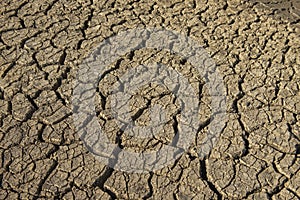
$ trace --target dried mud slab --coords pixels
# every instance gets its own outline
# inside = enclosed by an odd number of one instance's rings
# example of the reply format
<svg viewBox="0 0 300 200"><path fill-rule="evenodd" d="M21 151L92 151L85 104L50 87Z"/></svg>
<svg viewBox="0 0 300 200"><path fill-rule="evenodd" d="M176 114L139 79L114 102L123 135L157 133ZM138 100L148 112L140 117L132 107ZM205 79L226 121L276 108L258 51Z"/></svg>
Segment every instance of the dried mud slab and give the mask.
<svg viewBox="0 0 300 200"><path fill-rule="evenodd" d="M184 1L177 0L141 1L51 0L2 0L0 8L0 189L0 199L217 199L300 199L299 163L300 143L300 70L299 1L220 1L216 0ZM178 110L174 97L165 88L152 84L142 89L131 102L133 115L143 109L144 113L135 115L137 123L146 124L149 119L147 110L151 104L160 104L169 110L168 115L171 120L163 126L163 131L155 139L145 140L136 139L124 134L118 135L118 129L109 115L109 106L105 105L105 99L110 98L107 88L122 75L122 70L126 71L128 66L134 67L144 62L159 61L179 70L187 76L201 98L201 119L204 125L196 134L196 139L189 149L174 163L156 171L142 174L122 172L110 168L99 162L87 148L77 134L72 115L72 92L79 64L105 39L121 31L137 27L165 28L177 31L197 41L213 58L223 78L228 98L226 104L228 120L217 143L206 158L199 158L197 151L206 132L211 110L210 105L211 99L203 81L195 71L189 70L189 65L175 56L163 52L137 51L124 56L120 61L112 64L111 69L99 83L99 94L95 101L98 120L105 129L110 140L127 149L138 152L159 149L161 145L171 141L176 127L174 120Z"/></svg>
<svg viewBox="0 0 300 200"><path fill-rule="evenodd" d="M282 17L291 21L291 24L298 24L300 19L300 1L296 0L284 0L286 1L280 0L273 1L267 0L262 0L258 1L255 1L261 3L265 6L273 10L276 15L280 15L276 17Z"/></svg>

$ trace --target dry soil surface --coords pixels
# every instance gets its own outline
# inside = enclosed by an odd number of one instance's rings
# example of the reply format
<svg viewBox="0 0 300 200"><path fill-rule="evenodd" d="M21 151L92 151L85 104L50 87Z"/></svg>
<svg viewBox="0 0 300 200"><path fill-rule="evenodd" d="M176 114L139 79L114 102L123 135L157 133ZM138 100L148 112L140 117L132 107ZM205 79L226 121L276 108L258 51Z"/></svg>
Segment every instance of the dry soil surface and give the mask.
<svg viewBox="0 0 300 200"><path fill-rule="evenodd" d="M155 1L125 0L108 0L104 1L90 0L1 0L0 7L0 168L0 199L181 199L300 199L300 166L299 162L300 144L300 55L299 19L300 4L298 0L288 1L188 0L161 0ZM140 174L123 172L110 168L98 161L78 137L72 116L72 94L73 84L79 64L85 59L100 42L122 30L130 29L138 26L164 28L177 31L197 41L213 58L226 86L227 99L226 106L228 121L211 153L203 158L198 158L197 149L209 123L209 95L205 89L205 85L190 69L186 74L199 90L200 101L203 105L203 125L196 134L196 138L189 151L185 152L176 162L156 171ZM159 134L158 138L146 141L133 138L119 132L111 118L106 115L109 108L105 105L109 87L128 66L133 67L150 59L162 62L171 67L188 69L189 64L167 53L138 50L125 56L114 64L99 83L99 96L96 108L99 119L110 139L124 149L138 151L159 149L162 144L169 142L176 127L173 116L177 114L172 95L155 84L142 89L143 93L133 101L133 113L138 112L142 107L145 111L152 103L159 103L171 110L171 121L163 127L170 135ZM141 123L147 119L147 115L139 114L134 117Z"/></svg>

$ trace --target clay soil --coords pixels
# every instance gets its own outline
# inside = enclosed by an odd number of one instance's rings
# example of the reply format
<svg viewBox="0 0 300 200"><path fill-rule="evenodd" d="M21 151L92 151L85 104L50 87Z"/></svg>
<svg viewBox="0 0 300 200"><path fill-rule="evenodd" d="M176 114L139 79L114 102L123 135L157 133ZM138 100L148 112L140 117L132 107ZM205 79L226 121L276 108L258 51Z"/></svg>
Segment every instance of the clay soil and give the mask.
<svg viewBox="0 0 300 200"><path fill-rule="evenodd" d="M300 36L300 4L298 0L292 1L199 0L141 0L76 0L1 0L0 5L0 184L0 199L154 199L196 199L300 199ZM190 69L186 74L195 85L201 98L203 125L195 135L195 140L188 151L184 152L177 161L159 170L141 174L124 172L113 169L98 161L81 140L74 125L72 102L72 93L77 70L84 59L105 39L123 30L131 29L138 26L163 28L177 31L197 41L213 58L225 84L227 99L226 104L227 118L226 125L215 145L207 156L199 158L197 150L201 147L201 139L207 130L210 117L210 97L205 89L205 85ZM105 115L110 109L105 104L111 82L117 79L121 71L129 66L133 67L149 59L162 62L170 67L188 69L189 64L170 54L159 52L138 50L127 55L114 64L99 83L99 102L95 101L97 114L110 140L126 150L139 151L157 150L164 144L169 142L176 129L176 124L173 120L177 109L172 96L165 89L155 85L147 86L140 91L146 91L133 100L132 112L136 114L141 109L147 110L152 103L164 105L170 112L171 122L164 125L166 136L162 132L156 139L140 140L119 133L109 117ZM138 123L143 123L148 120L146 113L135 116Z"/></svg>

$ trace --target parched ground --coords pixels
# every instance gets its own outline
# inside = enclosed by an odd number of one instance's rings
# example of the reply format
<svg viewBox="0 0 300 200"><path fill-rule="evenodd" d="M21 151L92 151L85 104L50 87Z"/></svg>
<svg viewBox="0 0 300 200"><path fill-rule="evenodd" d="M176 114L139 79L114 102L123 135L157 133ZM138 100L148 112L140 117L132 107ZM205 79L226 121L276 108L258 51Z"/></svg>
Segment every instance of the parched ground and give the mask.
<svg viewBox="0 0 300 200"><path fill-rule="evenodd" d="M0 199L179 199L300 199L300 62L299 12L300 4L298 0L288 1L192 0L125 1L69 0L1 0L0 7L0 155ZM201 139L207 129L207 123L200 129L189 151L184 153L176 162L157 171L141 174L121 172L110 168L99 162L85 146L76 133L72 115L72 96L73 82L79 65L101 41L123 30L133 28L138 26L165 28L178 31L200 43L215 61L224 81L228 98L226 103L228 120L217 143L208 156L199 159L197 152ZM103 99L109 98L106 90L128 65L133 67L150 59L163 62L167 65L184 70L190 65L176 57L158 52L146 52L141 50L125 56L115 64L99 84L100 95L96 107L99 120L111 140L125 149L140 151L159 148L164 143L170 141L173 132L176 128L172 120L164 126L167 133L170 129L170 135L161 134L157 140L142 141L133 139L124 134L119 134L111 119L104 116L108 109ZM143 89L147 94L141 94L133 103L133 110L154 103L160 103L172 111L169 117L176 115L176 105L172 104L172 95L157 86L150 86ZM209 119L209 106L210 98L202 81L197 81L194 85L203 85L203 90L198 90L203 106L203 123ZM192 70L186 72L191 80L196 80ZM139 115L135 118L142 123L147 116ZM151 98L148 102L142 101Z"/></svg>

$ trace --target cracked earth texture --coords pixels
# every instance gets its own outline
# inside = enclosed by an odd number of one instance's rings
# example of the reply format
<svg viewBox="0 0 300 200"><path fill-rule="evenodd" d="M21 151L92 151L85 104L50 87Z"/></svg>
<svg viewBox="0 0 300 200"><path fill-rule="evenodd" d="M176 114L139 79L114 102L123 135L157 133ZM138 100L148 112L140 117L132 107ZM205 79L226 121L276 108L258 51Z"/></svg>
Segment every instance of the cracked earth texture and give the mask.
<svg viewBox="0 0 300 200"><path fill-rule="evenodd" d="M70 1L66 0L1 0L0 7L0 141L0 199L180 199L300 199L300 173L299 169L300 137L300 72L299 1L273 1L203 0L195 1L171 0L146 1L132 0L123 1L109 0L105 1L87 0ZM78 66L100 42L122 30L138 27L136 26L166 28L180 32L201 44L215 61L225 83L227 95L227 109L228 121L217 143L207 157L200 159L196 155L200 139L208 127L203 126L190 150L182 155L176 162L157 171L141 174L121 172L107 167L96 160L78 137L73 123L71 103L73 84ZM162 143L169 141L172 135L158 134L159 140L142 141L130 138L125 135L116 135L117 131L110 118L105 118L106 108L107 88L115 81L125 67L137 65L150 59L186 70L190 65L167 53L139 50L125 56L112 66L110 72L99 83L99 88L102 92L96 102L96 111L99 117L99 123L103 125L109 138L124 148L140 151L146 149L154 150L159 148ZM172 96L163 88L153 85L142 89L150 93L143 93L131 102L133 106L133 113L150 104L144 99L151 98L154 103L160 103L169 108L171 117L176 111L177 107L172 102ZM203 122L209 120L209 106L210 98L202 81L194 82L201 97ZM147 119L147 115L136 115L136 120L143 124ZM164 126L166 130L174 130L174 123L171 121ZM196 80L193 71L188 70L186 74L192 80Z"/></svg>

